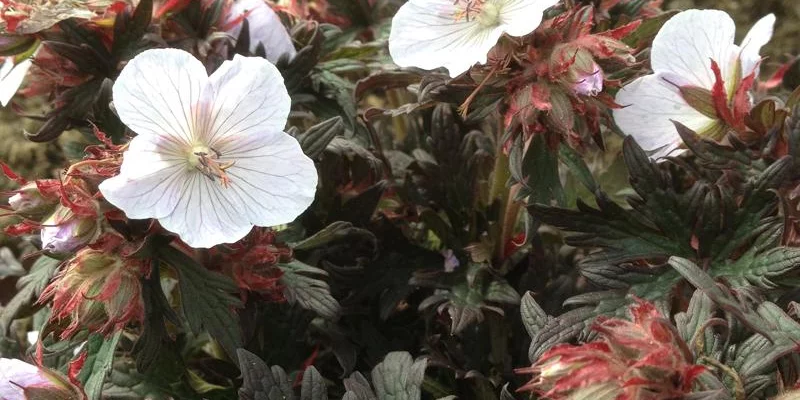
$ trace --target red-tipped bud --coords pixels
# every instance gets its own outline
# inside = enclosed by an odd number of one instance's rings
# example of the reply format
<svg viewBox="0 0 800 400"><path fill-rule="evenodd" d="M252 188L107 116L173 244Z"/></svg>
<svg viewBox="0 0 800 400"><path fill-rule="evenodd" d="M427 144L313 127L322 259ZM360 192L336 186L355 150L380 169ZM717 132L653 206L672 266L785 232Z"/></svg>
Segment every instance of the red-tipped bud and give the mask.
<svg viewBox="0 0 800 400"><path fill-rule="evenodd" d="M126 258L85 247L72 258L42 294L40 302L52 300L52 320L70 319L70 325L61 333L63 338L69 337L79 329L84 328L93 332L108 333L123 329L131 320L141 320L143 313L143 301L141 297L141 277L147 268L142 260Z"/></svg>
<svg viewBox="0 0 800 400"><path fill-rule="evenodd" d="M652 304L641 301L631 307L631 321L613 318L599 319L593 328L600 333L600 340L578 346L568 345L559 345L546 352L532 367L518 370L517 373L533 373L535 378L519 390L535 391L550 399L582 398L579 394L594 393L603 393L605 398L638 399L648 393L659 393L658 399L679 398L691 391L694 379L705 370L702 366L694 365L685 344L668 321L655 308Z"/></svg>

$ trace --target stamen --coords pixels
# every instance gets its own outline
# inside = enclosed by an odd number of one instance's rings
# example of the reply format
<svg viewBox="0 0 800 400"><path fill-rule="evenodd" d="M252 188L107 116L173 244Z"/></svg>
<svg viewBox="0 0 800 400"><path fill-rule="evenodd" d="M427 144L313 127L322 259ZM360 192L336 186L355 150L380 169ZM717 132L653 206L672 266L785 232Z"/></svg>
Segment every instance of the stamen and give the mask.
<svg viewBox="0 0 800 400"><path fill-rule="evenodd" d="M481 12L484 5L487 0L454 0L453 5L462 7L456 12L454 16L455 21L459 21L464 20L469 22L478 16Z"/></svg>
<svg viewBox="0 0 800 400"><path fill-rule="evenodd" d="M227 163L221 163L218 161L221 155L218 151L212 148L208 149L213 153L208 155L208 152L203 150L194 151L194 154L197 158L197 163L194 167L212 181L216 181L218 177L223 187L227 188L230 183L230 179L225 171L234 165L236 161L232 161Z"/></svg>

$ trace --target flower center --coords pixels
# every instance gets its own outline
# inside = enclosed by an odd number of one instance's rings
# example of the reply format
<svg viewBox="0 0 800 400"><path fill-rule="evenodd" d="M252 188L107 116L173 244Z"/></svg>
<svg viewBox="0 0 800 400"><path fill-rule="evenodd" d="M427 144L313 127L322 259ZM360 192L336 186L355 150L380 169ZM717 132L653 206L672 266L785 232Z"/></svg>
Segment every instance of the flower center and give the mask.
<svg viewBox="0 0 800 400"><path fill-rule="evenodd" d="M454 5L458 8L454 16L455 21L459 21L464 20L468 22L476 19L480 25L487 27L497 26L500 21L500 7L494 0L454 0Z"/></svg>
<svg viewBox="0 0 800 400"><path fill-rule="evenodd" d="M229 168L234 165L234 161L226 163L220 162L221 154L215 149L205 146L194 146L188 158L188 164L190 168L195 168L212 181L214 181L218 178L221 185L226 188L229 186L230 180L225 171Z"/></svg>

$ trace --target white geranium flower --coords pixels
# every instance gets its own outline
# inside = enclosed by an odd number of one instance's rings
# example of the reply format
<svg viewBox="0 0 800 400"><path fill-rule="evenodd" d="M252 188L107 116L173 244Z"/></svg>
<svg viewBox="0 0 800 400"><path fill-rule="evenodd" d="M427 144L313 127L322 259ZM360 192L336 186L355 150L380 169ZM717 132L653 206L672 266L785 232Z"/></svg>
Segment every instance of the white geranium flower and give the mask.
<svg viewBox="0 0 800 400"><path fill-rule="evenodd" d="M124 211L132 219L156 218L164 228L179 235L182 240L193 247L206 247L238 241L255 226L271 226L291 222L312 203L316 190L317 174L314 164L302 151L297 141L283 131L290 109L290 99L279 73L273 65L262 58L236 56L208 77L202 64L189 53L174 48L144 51L126 65L113 87L114 104L122 121L137 134L124 154L120 174L103 182L99 189L107 200Z"/></svg>
<svg viewBox="0 0 800 400"><path fill-rule="evenodd" d="M32 59L28 58L17 63L16 64L13 57L8 57L7 56L0 67L0 104L4 106L8 105L10 101L17 92L22 84L32 64Z"/></svg>
<svg viewBox="0 0 800 400"><path fill-rule="evenodd" d="M278 16L264 0L234 0L230 6L226 18L227 33L231 34L234 38L238 37L242 26L242 20L246 18L248 22L250 51L254 53L259 43L263 44L266 54L266 58L273 63L277 62L282 55L287 54L290 59L294 57L296 53L291 37Z"/></svg>
<svg viewBox="0 0 800 400"><path fill-rule="evenodd" d="M558 0L409 0L399 10L393 19L389 41L389 49L394 62L401 67L417 67L430 70L445 66L449 71L450 75L454 77L466 71L476 63L486 63L489 52L504 33L517 37L527 35L536 29L542 21L544 10L558 3Z"/></svg>
<svg viewBox="0 0 800 400"><path fill-rule="evenodd" d="M775 18L772 14L763 18L754 25L740 45L734 44L735 24L726 12L715 10L688 10L677 14L665 23L654 39L651 51L651 65L654 73L637 79L624 87L617 93L616 102L626 107L614 110L614 117L617 124L625 134L632 135L643 148L655 152L650 156L655 159L670 155L680 147L682 142L671 120L679 122L700 134L713 135L720 132L720 119L691 107L681 94L680 87L692 87L712 91L716 79L711 66L713 59L719 66L728 96L732 95L739 79L757 71L760 60L759 50L771 39Z"/></svg>

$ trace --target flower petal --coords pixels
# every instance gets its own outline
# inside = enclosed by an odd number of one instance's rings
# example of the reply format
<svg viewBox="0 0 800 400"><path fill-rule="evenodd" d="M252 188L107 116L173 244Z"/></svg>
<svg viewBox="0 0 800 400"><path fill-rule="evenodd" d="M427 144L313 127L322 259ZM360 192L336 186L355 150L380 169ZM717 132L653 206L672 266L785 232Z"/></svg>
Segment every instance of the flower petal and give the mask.
<svg viewBox="0 0 800 400"><path fill-rule="evenodd" d="M185 176L194 171L187 168L187 160L179 155L176 148L171 148L174 144L165 137L151 136L137 136L130 142L129 147L124 156L120 174L101 183L98 188L107 201L124 211L128 217L133 219L158 218L171 214L178 203Z"/></svg>
<svg viewBox="0 0 800 400"><path fill-rule="evenodd" d="M250 224L261 226L273 226L290 222L307 209L314 199L318 178L316 169L312 160L305 155L296 139L281 131L275 131L258 136L227 143L220 151L225 155L220 160L236 162L233 166L226 170L231 180L231 187L227 190L232 190L244 208L243 212Z"/></svg>
<svg viewBox="0 0 800 400"><path fill-rule="evenodd" d="M35 385L51 385L50 381L42 374L38 367L16 359L0 358L0 398L10 400L24 400L26 397L23 391L23 388Z"/></svg>
<svg viewBox="0 0 800 400"><path fill-rule="evenodd" d="M545 10L557 4L560 0L505 0L501 10L501 19L504 25L504 29L506 33L512 36L524 36L534 31L540 25Z"/></svg>
<svg viewBox="0 0 800 400"><path fill-rule="evenodd" d="M260 42L265 48L267 60L276 63L282 55L287 54L290 59L297 54L291 38L287 30L276 13L262 0L236 0L232 5L229 12L227 24L235 23L227 32L237 38L241 29L241 22L233 23L244 14L248 22L250 41L250 51L254 53Z"/></svg>
<svg viewBox="0 0 800 400"><path fill-rule="evenodd" d="M774 14L769 14L756 22L747 34L741 45L741 55L743 76L747 76L754 71L761 60L760 52L761 48L769 42L773 34L776 18Z"/></svg>
<svg viewBox="0 0 800 400"><path fill-rule="evenodd" d="M671 72L686 81L672 82L681 85L693 85L708 89L712 88L715 81L711 68L711 58L718 62L722 71L722 75L726 80L730 78L734 67L737 47L733 43L736 25L726 12L715 10L687 10L677 14L665 23L654 39L651 52L651 65L654 72Z"/></svg>
<svg viewBox="0 0 800 400"><path fill-rule="evenodd" d="M227 139L253 135L260 135L265 132L282 131L286 124L291 105L291 100L283 82L283 79L276 67L263 58L255 57L243 57L238 55L231 61L226 61L211 76L209 80L215 94L215 101L210 116L211 120L208 131L203 133L204 142L218 150Z"/></svg>
<svg viewBox="0 0 800 400"><path fill-rule="evenodd" d="M177 142L189 144L193 143L196 123L196 115L201 107L208 78L203 64L189 53L178 49L155 49L142 52L129 62L121 72L113 87L113 96L115 108L122 122L139 135L166 136Z"/></svg>
<svg viewBox="0 0 800 400"><path fill-rule="evenodd" d="M222 243L232 243L241 239L251 230L253 225L247 222L241 212L241 205L232 197L233 193L230 188L224 188L219 181L213 181L198 171L186 175L182 180L180 193L177 204L172 213L159 219L159 223L166 229L176 234L189 246L197 248L209 248Z"/></svg>
<svg viewBox="0 0 800 400"><path fill-rule="evenodd" d="M668 82L659 74L639 78L624 87L618 92L615 101L625 108L613 110L615 122L624 133L633 136L643 149L658 152L651 157L657 158L667 155L679 147L682 142L671 119L677 121L698 132L716 123L714 119L709 118L698 112L684 101L676 87Z"/></svg>
<svg viewBox="0 0 800 400"><path fill-rule="evenodd" d="M8 105L10 101L17 92L22 84L32 63L31 58L26 59L18 64L14 65L13 61L13 57L9 57L4 61L1 74L2 74L2 78L0 78L0 104L4 106ZM12 67L9 71L7 65L9 63Z"/></svg>
<svg viewBox="0 0 800 400"><path fill-rule="evenodd" d="M459 10L452 0L410 0L400 8L392 21L389 43L389 51L395 63L402 67L417 67L428 70L445 67L453 77L463 73L476 63L485 63L489 52L499 39L503 32L502 25L495 27L487 27L480 24L477 18L455 20L455 16Z"/></svg>
<svg viewBox="0 0 800 400"><path fill-rule="evenodd" d="M199 172L189 174L173 213L158 220L164 228L179 235L189 246L207 248L218 244L236 242L246 235L254 226L273 226L291 222L309 206L314 198L317 182L317 172L312 161L304 155L297 141L284 132L274 131L258 135L240 136L222 143L218 150L223 156L219 159L219 163L235 163L224 171L230 179L228 187L223 187L218 180L213 181Z"/></svg>

